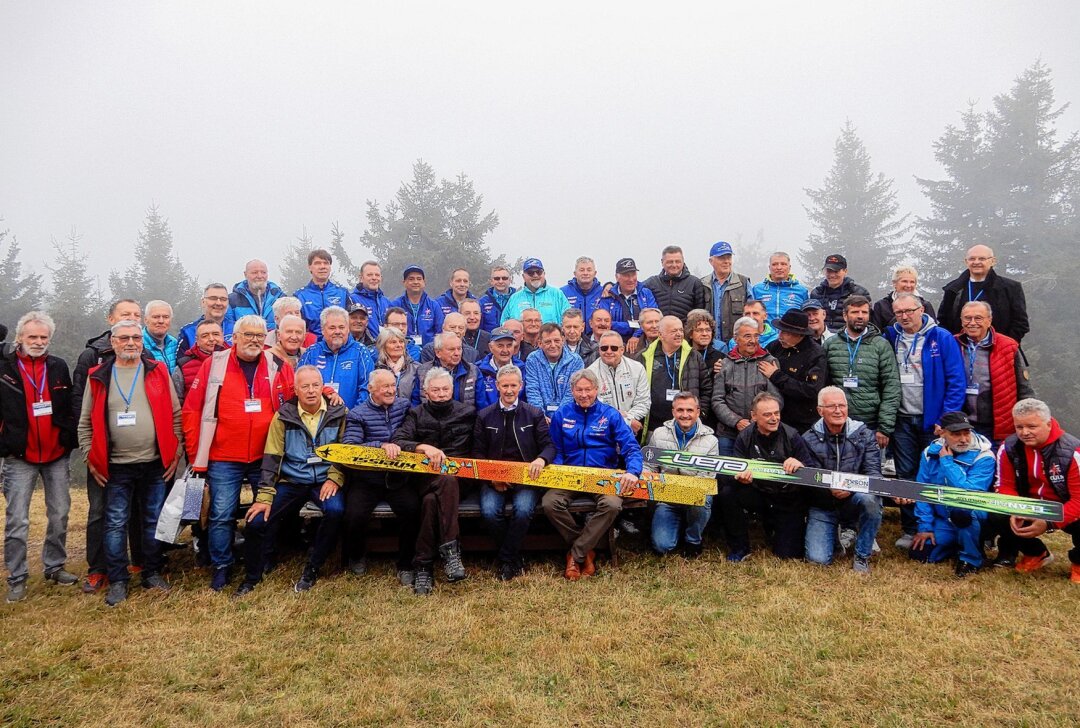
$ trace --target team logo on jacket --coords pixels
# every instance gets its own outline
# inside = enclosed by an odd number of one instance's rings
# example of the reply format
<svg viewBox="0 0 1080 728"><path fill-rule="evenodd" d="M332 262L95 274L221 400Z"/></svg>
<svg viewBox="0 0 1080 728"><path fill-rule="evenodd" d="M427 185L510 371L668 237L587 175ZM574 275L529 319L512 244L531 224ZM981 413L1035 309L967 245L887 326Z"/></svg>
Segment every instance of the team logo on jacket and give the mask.
<svg viewBox="0 0 1080 728"><path fill-rule="evenodd" d="M572 419L565 419L563 422L563 428L568 430L573 429L576 425L576 420Z"/></svg>
<svg viewBox="0 0 1080 728"><path fill-rule="evenodd" d="M608 420L608 416L602 416L592 427L593 430L597 432L601 432L607 428Z"/></svg>
<svg viewBox="0 0 1080 728"><path fill-rule="evenodd" d="M1048 476L1050 481L1055 484L1061 484L1064 480L1064 476L1061 472L1060 464L1054 463L1049 467Z"/></svg>
<svg viewBox="0 0 1080 728"><path fill-rule="evenodd" d="M344 371L348 371L352 369L353 361L343 361L339 363L339 368Z"/></svg>

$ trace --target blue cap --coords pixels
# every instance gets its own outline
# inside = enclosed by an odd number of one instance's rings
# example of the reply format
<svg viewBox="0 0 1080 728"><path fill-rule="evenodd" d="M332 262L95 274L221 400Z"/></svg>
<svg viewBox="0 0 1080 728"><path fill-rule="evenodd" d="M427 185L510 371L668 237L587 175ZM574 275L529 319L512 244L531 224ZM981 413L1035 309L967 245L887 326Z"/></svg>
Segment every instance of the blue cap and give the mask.
<svg viewBox="0 0 1080 728"><path fill-rule="evenodd" d="M418 265L413 264L406 267L403 272L403 279L408 277L411 273L418 272L426 279L426 275L422 267Z"/></svg>
<svg viewBox="0 0 1080 728"><path fill-rule="evenodd" d="M510 330L503 327L497 327L491 331L490 337L490 341L496 341L508 339L512 340L515 339L514 335Z"/></svg>
<svg viewBox="0 0 1080 728"><path fill-rule="evenodd" d="M541 260L537 258L529 258L524 261L522 269L523 271L528 270L533 268L537 268L544 271L544 266Z"/></svg>
<svg viewBox="0 0 1080 728"><path fill-rule="evenodd" d="M712 245L710 252L710 257L726 255L733 255L733 249L729 242L719 241Z"/></svg>
<svg viewBox="0 0 1080 728"><path fill-rule="evenodd" d="M824 310L824 306L819 299L810 298L806 301L800 307L802 311L815 310L819 309Z"/></svg>

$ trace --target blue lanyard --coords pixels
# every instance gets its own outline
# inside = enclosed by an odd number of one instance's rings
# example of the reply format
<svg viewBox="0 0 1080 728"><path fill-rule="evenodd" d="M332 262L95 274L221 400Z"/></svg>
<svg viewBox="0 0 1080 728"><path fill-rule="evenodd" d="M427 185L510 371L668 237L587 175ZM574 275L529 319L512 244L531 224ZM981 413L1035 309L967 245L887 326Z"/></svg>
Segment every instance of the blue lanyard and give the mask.
<svg viewBox="0 0 1080 728"><path fill-rule="evenodd" d="M635 304L638 304L636 291L628 295L624 295L622 296L629 312L630 320L637 320L637 315L635 311Z"/></svg>
<svg viewBox="0 0 1080 728"><path fill-rule="evenodd" d="M669 358L666 354L664 355L665 365L669 379L673 388L677 388L678 354L680 353L677 351Z"/></svg>
<svg viewBox="0 0 1080 728"><path fill-rule="evenodd" d="M982 289L980 289L978 293L973 296L973 288L972 283L969 279L968 284L968 301L971 302L977 301L981 297L985 291L985 280L983 283L984 285Z"/></svg>
<svg viewBox="0 0 1080 728"><path fill-rule="evenodd" d="M40 383L34 379L24 366L21 360L19 360L18 365L23 374L25 374L30 381L37 394L37 401L39 402L43 401L43 395L47 381L47 364L43 364L43 370Z"/></svg>
<svg viewBox="0 0 1080 728"><path fill-rule="evenodd" d="M406 298L406 303L410 308L412 315L410 323L414 333L419 334L419 314L420 302L414 305Z"/></svg>
<svg viewBox="0 0 1080 728"><path fill-rule="evenodd" d="M561 398L561 394L558 390L556 372L556 370L562 360L562 355L560 359L554 363L548 362L549 370L549 375L553 392L557 400Z"/></svg>
<svg viewBox="0 0 1080 728"><path fill-rule="evenodd" d="M852 347L849 338L846 334L844 335L845 343L849 352L849 362L848 375L851 376L854 371L854 365L856 361L858 351L861 344L861 340L865 334L865 330L856 340L854 350Z"/></svg>
<svg viewBox="0 0 1080 728"><path fill-rule="evenodd" d="M966 346L969 356L968 376L967 379L970 384L974 380L974 371L976 360L978 344L970 343Z"/></svg>
<svg viewBox="0 0 1080 728"><path fill-rule="evenodd" d="M126 396L120 386L115 364L113 367L113 376L117 390L125 404L125 412L128 412L132 401L134 390L143 366L141 361L137 368L130 388Z"/></svg>
<svg viewBox="0 0 1080 728"><path fill-rule="evenodd" d="M903 361L905 371L910 371L910 358L913 352L916 350L920 335L920 332L917 332L914 337L910 347L906 350ZM899 355L899 349L902 337L898 335L896 343L896 351Z"/></svg>

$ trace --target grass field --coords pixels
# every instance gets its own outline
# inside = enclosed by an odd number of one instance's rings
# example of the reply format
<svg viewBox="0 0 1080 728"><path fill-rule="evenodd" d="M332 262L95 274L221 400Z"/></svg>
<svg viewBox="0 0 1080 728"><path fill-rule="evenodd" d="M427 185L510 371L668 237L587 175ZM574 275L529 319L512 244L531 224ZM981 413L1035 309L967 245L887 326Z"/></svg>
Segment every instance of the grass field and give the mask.
<svg viewBox="0 0 1080 728"><path fill-rule="evenodd" d="M495 582L484 560L466 557L470 580L422 599L395 585L392 561L377 561L367 577L331 576L305 596L291 592L300 562L287 562L245 601L211 593L186 552L172 557L174 593L156 598L135 588L129 601L112 611L97 597L43 584L34 560L28 599L15 605L0 604L0 723L7 725L315 726L358 725L655 726L825 724L1074 726L1080 719L1080 587L1069 583L1065 541L1059 533L1051 541L1059 560L1042 572L1028 577L996 571L957 581L948 567L911 564L890 547L898 528L893 510L882 529L883 553L868 580L852 574L849 560L825 569L759 555L742 564L727 564L713 547L697 562L630 552L616 571L603 562L598 577L573 585L561 579L557 553L537 558L526 576L508 585ZM70 569L83 572L84 494L74 491L69 543ZM39 556L44 518L40 492L36 495L31 536L35 560Z"/></svg>

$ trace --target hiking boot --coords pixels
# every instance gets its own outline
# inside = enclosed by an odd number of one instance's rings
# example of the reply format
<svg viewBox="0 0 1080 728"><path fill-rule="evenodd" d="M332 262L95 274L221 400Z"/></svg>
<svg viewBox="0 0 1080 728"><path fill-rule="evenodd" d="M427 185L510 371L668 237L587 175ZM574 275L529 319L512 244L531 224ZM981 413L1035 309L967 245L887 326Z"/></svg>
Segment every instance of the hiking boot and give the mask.
<svg viewBox="0 0 1080 728"><path fill-rule="evenodd" d="M215 568L212 577L210 585L210 589L216 592L222 591L229 583L231 576L231 568L227 566Z"/></svg>
<svg viewBox="0 0 1080 728"><path fill-rule="evenodd" d="M496 578L500 581L511 581L521 573L519 566L516 563L503 561L499 563Z"/></svg>
<svg viewBox="0 0 1080 728"><path fill-rule="evenodd" d="M913 534L904 533L895 541L894 545L895 547L904 551L910 551L914 538Z"/></svg>
<svg viewBox="0 0 1080 728"><path fill-rule="evenodd" d="M1021 555L1016 563L1016 571L1023 573L1030 573L1038 570L1049 564L1053 561L1053 555L1047 550L1041 555L1033 556L1025 555Z"/></svg>
<svg viewBox="0 0 1080 728"><path fill-rule="evenodd" d="M572 552L567 554L564 576L567 580L576 581L580 579L582 575L581 565L574 559Z"/></svg>
<svg viewBox="0 0 1080 728"><path fill-rule="evenodd" d="M581 569L581 573L583 577L590 577L596 574L595 555L595 550L589 550L586 554L584 563Z"/></svg>
<svg viewBox="0 0 1080 728"><path fill-rule="evenodd" d="M46 580L61 586L73 586L79 582L79 578L75 575L67 571L62 567L43 574Z"/></svg>
<svg viewBox="0 0 1080 728"><path fill-rule="evenodd" d="M294 585L294 592L301 593L310 590L315 584L318 578L318 573L317 569L309 565L304 567L301 577Z"/></svg>
<svg viewBox="0 0 1080 728"><path fill-rule="evenodd" d="M856 530L851 528L841 528L839 535L839 544L841 549L845 552L853 547L857 536Z"/></svg>
<svg viewBox="0 0 1080 728"><path fill-rule="evenodd" d="M125 581L110 583L105 599L105 604L110 607L114 607L128 598L128 583Z"/></svg>
<svg viewBox="0 0 1080 728"><path fill-rule="evenodd" d="M258 584L258 582L249 581L245 579L238 587L232 596L234 599L243 597L254 591Z"/></svg>
<svg viewBox="0 0 1080 728"><path fill-rule="evenodd" d="M978 572L981 568L962 560L958 560L954 570L956 577L961 578L965 578Z"/></svg>
<svg viewBox="0 0 1080 728"><path fill-rule="evenodd" d="M868 557L862 557L856 554L853 563L853 571L861 575L868 575L871 573L871 569Z"/></svg>
<svg viewBox="0 0 1080 728"><path fill-rule="evenodd" d="M700 543L694 543L684 542L682 549L682 554L685 559L696 559L702 556L703 550L703 545Z"/></svg>
<svg viewBox="0 0 1080 728"><path fill-rule="evenodd" d="M1080 584L1080 564L1072 564L1071 568L1070 579L1072 583Z"/></svg>
<svg viewBox="0 0 1080 728"><path fill-rule="evenodd" d="M399 569L397 572L397 577L401 586L413 586L416 576L416 571L409 569Z"/></svg>
<svg viewBox="0 0 1080 728"><path fill-rule="evenodd" d="M6 602L11 603L17 602L22 600L26 597L27 591L27 581L24 579L14 583L10 583L8 592L6 596Z"/></svg>
<svg viewBox="0 0 1080 728"><path fill-rule="evenodd" d="M739 549L728 553L725 560L732 563L738 563L744 561L749 558L750 554L748 550Z"/></svg>
<svg viewBox="0 0 1080 728"><path fill-rule="evenodd" d="M97 593L108 585L108 581L105 574L88 574L83 580L81 589L84 594L88 594Z"/></svg>
<svg viewBox="0 0 1080 728"><path fill-rule="evenodd" d="M413 586L413 591L415 595L427 596L431 594L434 584L433 570L429 567L423 567L416 570Z"/></svg>
<svg viewBox="0 0 1080 728"><path fill-rule="evenodd" d="M465 579L467 575L461 557L460 546L458 541L451 541L440 546L439 551L444 563L444 571L448 582L456 582Z"/></svg>
<svg viewBox="0 0 1080 728"><path fill-rule="evenodd" d="M355 576L361 576L366 574L368 566L366 558L362 557L363 558L352 560L351 558L348 563L348 571Z"/></svg>
<svg viewBox="0 0 1080 728"><path fill-rule="evenodd" d="M167 593L171 591L171 586L160 574L154 573L144 574L142 580L142 587L147 590L155 590Z"/></svg>

